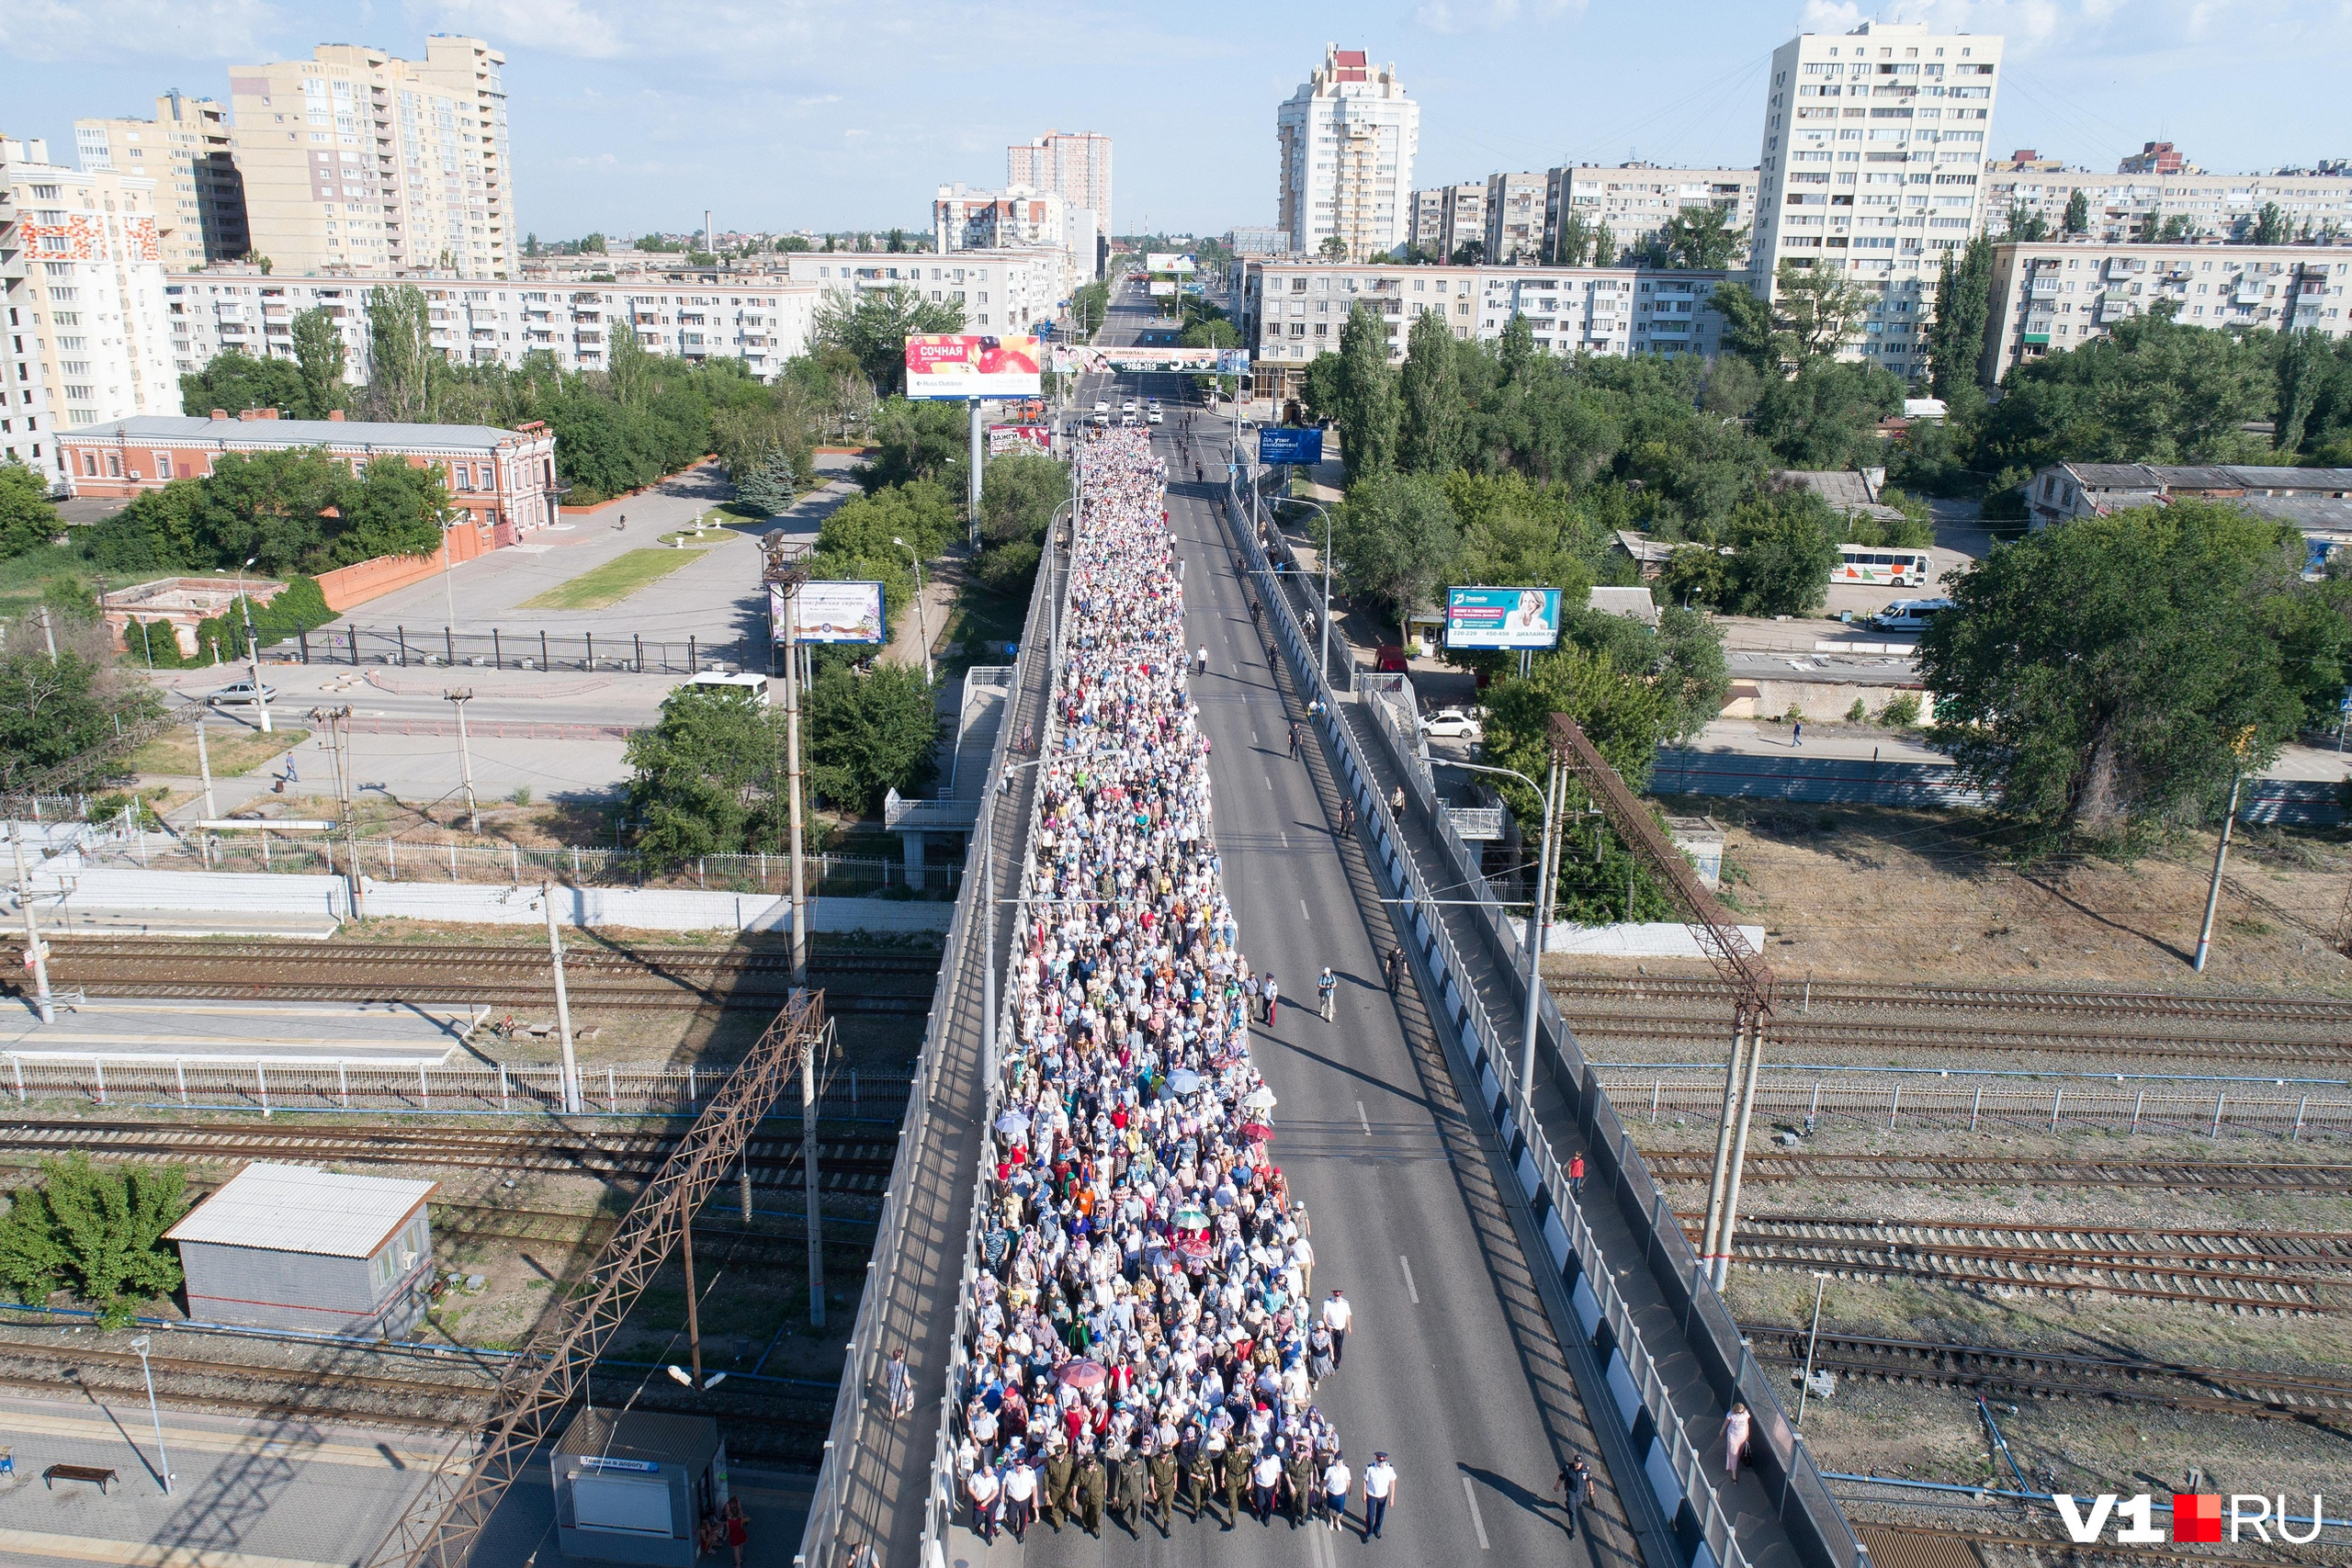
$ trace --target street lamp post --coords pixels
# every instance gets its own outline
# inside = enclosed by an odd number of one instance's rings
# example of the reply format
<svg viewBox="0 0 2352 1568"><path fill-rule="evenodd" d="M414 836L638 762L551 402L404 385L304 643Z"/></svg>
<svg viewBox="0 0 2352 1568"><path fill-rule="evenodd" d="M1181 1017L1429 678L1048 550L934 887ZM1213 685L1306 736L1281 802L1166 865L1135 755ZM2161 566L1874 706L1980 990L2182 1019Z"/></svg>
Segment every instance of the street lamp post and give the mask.
<svg viewBox="0 0 2352 1568"><path fill-rule="evenodd" d="M259 714L259 726L262 733L273 732L273 724L260 670L257 643L251 611L250 598L243 588L243 573L256 563L256 558L247 558L237 572L237 591L242 605L254 701Z"/></svg>
<svg viewBox="0 0 2352 1568"><path fill-rule="evenodd" d="M456 710L460 749L462 779L469 817L470 831L477 835L481 833L477 798L470 765L469 743L466 717L466 704L474 696L471 688L454 688L445 692L445 699L452 703Z"/></svg>
<svg viewBox="0 0 2352 1568"><path fill-rule="evenodd" d="M1445 764L1471 772L1513 777L1537 792L1544 809L1537 878L1529 919L1529 954L1520 1069L1524 1116L1532 1122L1533 1112L1533 1077L1540 985L1540 960L1551 920L1556 876L1556 825L1560 811L1563 768L1555 757L1553 762L1548 791L1538 787L1531 777L1510 769L1455 761Z"/></svg>
<svg viewBox="0 0 2352 1568"><path fill-rule="evenodd" d="M26 929L26 962L34 977L36 1010L42 1024L54 1024L55 1018L46 964L48 950L40 936L33 904L33 885L25 859L19 828L11 823L9 832L17 877L17 893Z"/></svg>
<svg viewBox="0 0 2352 1568"><path fill-rule="evenodd" d="M563 1110L568 1114L580 1114L583 1109L570 1020L564 967L564 956L559 931L551 880L542 883L541 897L551 959L554 995L557 1009L561 1060Z"/></svg>
<svg viewBox="0 0 2352 1568"><path fill-rule="evenodd" d="M130 1341L130 1347L140 1357L158 1447L158 1469L165 1495L172 1495L173 1476L168 1464L159 1411L153 1388L152 1371L149 1362L151 1340L149 1336L141 1335Z"/></svg>
<svg viewBox="0 0 2352 1568"><path fill-rule="evenodd" d="M1298 498L1285 498L1312 509L1321 517L1324 527L1324 539L1321 557L1322 586L1319 634L1318 668L1326 683L1329 683L1329 651L1331 606L1332 539L1330 516L1328 504Z"/></svg>
<svg viewBox="0 0 2352 1568"><path fill-rule="evenodd" d="M907 550L913 564L917 588L916 600L919 635L922 640L923 666L927 686L933 681L933 664L931 644L927 630L927 617L923 599L923 579L919 554L902 538L895 536L893 542Z"/></svg>

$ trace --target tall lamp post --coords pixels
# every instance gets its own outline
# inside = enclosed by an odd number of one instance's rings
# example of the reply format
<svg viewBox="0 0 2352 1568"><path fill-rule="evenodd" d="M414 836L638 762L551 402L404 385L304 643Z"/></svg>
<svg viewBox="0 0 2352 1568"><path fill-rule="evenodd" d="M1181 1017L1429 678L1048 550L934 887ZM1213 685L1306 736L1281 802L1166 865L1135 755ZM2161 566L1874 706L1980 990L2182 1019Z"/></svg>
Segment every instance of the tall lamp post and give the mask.
<svg viewBox="0 0 2352 1568"><path fill-rule="evenodd" d="M141 1335L130 1341L130 1347L140 1357L158 1447L158 1469L165 1495L171 1495L173 1488L173 1476L168 1464L159 1411L153 1388L152 1371L149 1362L151 1340L149 1336Z"/></svg>
<svg viewBox="0 0 2352 1568"><path fill-rule="evenodd" d="M265 734L273 732L272 719L260 671L257 640L255 637L249 596L243 588L243 573L258 561L255 557L246 558L237 572L237 592L242 604L254 696L258 710L260 728Z"/></svg>
<svg viewBox="0 0 2352 1568"><path fill-rule="evenodd" d="M1331 521L1328 504L1296 498L1287 498L1295 503L1311 508L1321 517L1324 527L1324 539L1321 555L1322 588L1319 632L1318 669L1327 685L1329 682L1329 653L1331 597L1332 548Z"/></svg>
<svg viewBox="0 0 2352 1568"><path fill-rule="evenodd" d="M1549 790L1538 787L1532 779L1516 770L1456 761L1444 764L1466 771L1515 778L1535 791L1543 801L1544 813L1534 897L1531 901L1529 954L1520 1069L1524 1116L1532 1122L1534 1059L1540 987L1540 959L1551 922L1557 867L1556 826L1560 814L1563 766L1555 756L1552 763Z"/></svg>
<svg viewBox="0 0 2352 1568"><path fill-rule="evenodd" d="M933 663L931 645L927 630L927 617L923 599L923 578L920 558L914 548L902 538L894 536L893 542L908 552L913 564L917 588L916 602L919 635L922 638L924 672L927 685L933 682Z"/></svg>

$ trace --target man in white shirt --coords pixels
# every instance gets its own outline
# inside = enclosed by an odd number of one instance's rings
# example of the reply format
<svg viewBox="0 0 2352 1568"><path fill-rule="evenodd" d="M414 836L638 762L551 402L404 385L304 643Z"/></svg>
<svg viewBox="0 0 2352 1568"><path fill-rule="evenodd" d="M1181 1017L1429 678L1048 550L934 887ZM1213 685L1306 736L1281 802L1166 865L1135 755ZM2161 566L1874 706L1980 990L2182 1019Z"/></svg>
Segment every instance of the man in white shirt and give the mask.
<svg viewBox="0 0 2352 1568"><path fill-rule="evenodd" d="M1341 1291L1334 1288L1321 1308L1322 1322L1331 1332L1333 1343L1333 1360L1335 1368L1343 1363L1345 1343L1351 1321L1352 1306L1345 1299Z"/></svg>
<svg viewBox="0 0 2352 1568"><path fill-rule="evenodd" d="M1034 1517L1037 1480L1025 1457L1018 1457L1006 1473L1002 1483L1005 1502L1006 1523L1018 1542L1023 1542L1026 1529Z"/></svg>
<svg viewBox="0 0 2352 1568"><path fill-rule="evenodd" d="M1253 1509L1261 1518L1261 1525L1270 1525L1283 1472L1282 1462L1273 1444L1269 1443L1261 1449L1251 1467Z"/></svg>
<svg viewBox="0 0 2352 1568"><path fill-rule="evenodd" d="M984 1463L973 1469L967 1483L974 1515L974 1528L985 1542L992 1544L995 1538L995 1508L1001 1486L995 1472Z"/></svg>
<svg viewBox="0 0 2352 1568"><path fill-rule="evenodd" d="M1347 1510L1348 1498L1352 1481L1352 1474L1341 1453L1335 1451L1330 1464L1326 1468L1323 1478L1325 1513L1329 1529L1336 1530L1342 1529Z"/></svg>
<svg viewBox="0 0 2352 1568"><path fill-rule="evenodd" d="M1386 1510L1396 1493L1397 1483L1396 1473L1385 1451L1374 1453L1373 1463L1367 1466L1363 1478L1365 1496L1366 1540L1377 1539L1380 1535Z"/></svg>

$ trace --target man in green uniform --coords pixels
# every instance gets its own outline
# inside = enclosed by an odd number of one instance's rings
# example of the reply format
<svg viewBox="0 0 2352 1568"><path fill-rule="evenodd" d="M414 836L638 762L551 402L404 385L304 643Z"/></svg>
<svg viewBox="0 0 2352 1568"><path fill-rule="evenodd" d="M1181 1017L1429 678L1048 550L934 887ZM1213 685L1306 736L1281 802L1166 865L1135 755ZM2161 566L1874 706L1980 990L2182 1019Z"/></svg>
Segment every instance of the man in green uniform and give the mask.
<svg viewBox="0 0 2352 1568"><path fill-rule="evenodd" d="M1289 1502L1295 1525L1304 1525L1307 1520L1317 1486L1317 1474L1311 1447L1302 1443L1293 1449L1286 1468L1286 1482L1289 1491Z"/></svg>
<svg viewBox="0 0 2352 1568"><path fill-rule="evenodd" d="M1077 1491L1080 1513L1084 1528L1091 1536L1100 1539L1104 1504L1108 1490L1108 1478L1101 1459L1090 1449L1082 1457L1077 1470Z"/></svg>
<svg viewBox="0 0 2352 1568"><path fill-rule="evenodd" d="M1164 1540L1170 1533L1178 1472L1175 1456L1170 1452L1163 1450L1150 1454L1148 1461L1149 1488L1147 1506L1159 1512Z"/></svg>
<svg viewBox="0 0 2352 1568"><path fill-rule="evenodd" d="M1223 1457L1223 1484L1227 1506L1228 1525L1237 1524L1241 1502L1248 1491L1250 1463L1250 1456L1238 1441L1229 1445Z"/></svg>
<svg viewBox="0 0 2352 1568"><path fill-rule="evenodd" d="M1222 1441L1212 1436L1196 1446L1187 1473L1190 1495L1190 1516L1195 1523L1210 1502L1218 1454L1209 1444Z"/></svg>
<svg viewBox="0 0 2352 1568"><path fill-rule="evenodd" d="M1131 1532L1139 1533L1145 1504L1147 1456L1124 1444L1113 1450L1116 1468L1114 1507Z"/></svg>
<svg viewBox="0 0 2352 1568"><path fill-rule="evenodd" d="M1076 1468L1073 1455L1066 1444L1055 1444L1046 1463L1043 1491L1043 1510L1046 1520L1058 1533L1066 1514L1070 1511L1073 1500L1072 1494Z"/></svg>

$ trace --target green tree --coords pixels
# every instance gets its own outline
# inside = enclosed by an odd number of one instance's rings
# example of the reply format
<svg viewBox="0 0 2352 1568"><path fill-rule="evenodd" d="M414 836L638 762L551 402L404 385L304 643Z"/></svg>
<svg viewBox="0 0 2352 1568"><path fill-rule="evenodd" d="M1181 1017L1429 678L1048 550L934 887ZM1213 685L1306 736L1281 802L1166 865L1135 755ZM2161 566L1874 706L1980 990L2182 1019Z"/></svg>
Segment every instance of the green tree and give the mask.
<svg viewBox="0 0 2352 1568"><path fill-rule="evenodd" d="M1306 412L1314 418L1336 420L1345 400L1343 363L1340 355L1327 350L1318 353L1306 366L1302 379L1301 400Z"/></svg>
<svg viewBox="0 0 2352 1568"><path fill-rule="evenodd" d="M2243 424L2269 416L2278 387L2268 344L2177 322L2166 314L2150 313L2120 321L2108 335L2072 350L2020 364L2007 372L2003 400L1985 415L1975 467L1986 472L2015 468L2030 473L2054 462L2227 463L2260 460L2268 445L2244 433Z"/></svg>
<svg viewBox="0 0 2352 1568"><path fill-rule="evenodd" d="M1900 378L1873 363L1843 363L1826 357L1805 361L1793 378L1771 380L1764 387L1754 414L1753 430L1788 467L1805 469L1848 468L1875 462L1882 444L1876 433L1877 422L1902 410L1905 388Z"/></svg>
<svg viewBox="0 0 2352 1568"><path fill-rule="evenodd" d="M1594 231L1591 264L1595 266L1615 265L1620 256L1618 242L1611 226L1604 220L1597 223Z"/></svg>
<svg viewBox="0 0 2352 1568"><path fill-rule="evenodd" d="M743 471L734 478L738 502L767 516L775 516L789 508L793 502L800 478L791 455L779 447L771 446L760 450L747 461Z"/></svg>
<svg viewBox="0 0 2352 1568"><path fill-rule="evenodd" d="M1475 266L1483 265L1485 258L1485 243L1482 238L1466 239L1456 246L1450 259L1452 265L1458 266Z"/></svg>
<svg viewBox="0 0 2352 1568"><path fill-rule="evenodd" d="M2255 219L2249 237L2252 243L2262 245L2278 245L2288 243L2291 234L2290 222L2282 209L2274 201L2266 201Z"/></svg>
<svg viewBox="0 0 2352 1568"><path fill-rule="evenodd" d="M855 477L871 491L919 479L933 480L963 492L969 449L968 416L964 403L944 400L890 398L879 404L872 423L877 456L858 469Z"/></svg>
<svg viewBox="0 0 2352 1568"><path fill-rule="evenodd" d="M2297 581L2302 552L2291 528L2256 519L2225 503L2188 500L2067 523L1995 551L1946 588L1958 607L1937 619L1921 638L1921 674L1935 696L1938 741L2030 851L2049 851L2073 837L2128 850L2165 823L2201 817L2224 795L2233 769L2266 765L2296 723L2299 705L2282 672L2281 648L2266 623L2266 606Z"/></svg>
<svg viewBox="0 0 2352 1568"><path fill-rule="evenodd" d="M1775 325L1790 350L1788 356L1799 364L1831 357L1854 338L1873 298L1869 292L1826 267L1802 267L1784 260L1776 271Z"/></svg>
<svg viewBox="0 0 2352 1568"><path fill-rule="evenodd" d="M1594 236L1590 225L1583 213L1572 210L1562 220L1555 239L1553 258L1555 265L1570 267L1582 266L1591 248Z"/></svg>
<svg viewBox="0 0 2352 1568"><path fill-rule="evenodd" d="M1685 206L1662 227L1661 237L1668 265L1702 270L1724 270L1745 254L1748 230L1731 226L1731 210L1713 205Z"/></svg>
<svg viewBox="0 0 2352 1568"><path fill-rule="evenodd" d="M631 772L628 798L641 825L637 848L657 864L671 865L703 855L771 847L781 842L783 825L775 809L783 742L781 715L736 692L688 686L672 693L654 726L632 733L624 754Z"/></svg>
<svg viewBox="0 0 2352 1568"><path fill-rule="evenodd" d="M1399 622L1401 641L1410 615L1451 574L1461 547L1460 526L1442 482L1427 475L1401 475L1382 468L1351 483L1346 500L1332 514L1332 545L1336 568L1352 592L1370 593L1388 602Z"/></svg>
<svg viewBox="0 0 2352 1568"><path fill-rule="evenodd" d="M877 663L863 674L839 666L822 673L807 695L807 728L814 782L825 798L871 813L880 810L889 789L909 796L919 792L936 775L939 730L932 693L918 667Z"/></svg>
<svg viewBox="0 0 2352 1568"><path fill-rule="evenodd" d="M2063 220L2064 232L2072 235L2086 234L2089 227L2089 211L2086 192L2078 187L2072 192L2065 206Z"/></svg>
<svg viewBox="0 0 2352 1568"><path fill-rule="evenodd" d="M185 1174L177 1167L94 1167L85 1153L76 1151L62 1158L44 1158L40 1183L18 1188L8 1213L0 1219L0 1280L36 1303L62 1284L100 1311L100 1324L109 1329L129 1325L138 1304L177 1290L183 1279L179 1264L162 1236L187 1211Z"/></svg>
<svg viewBox="0 0 2352 1568"><path fill-rule="evenodd" d="M2050 226L2039 210L2021 203L2014 203L2007 212L2003 243L2030 243L2047 239Z"/></svg>
<svg viewBox="0 0 2352 1568"><path fill-rule="evenodd" d="M315 307L294 315L291 324L293 350L304 393L303 405L294 417L321 420L345 406L345 345L338 325L323 307Z"/></svg>
<svg viewBox="0 0 2352 1568"><path fill-rule="evenodd" d="M1944 253L1933 321L1928 332L1931 391L1935 397L1950 399L1958 384L1976 381L1989 319L1994 258L1992 243L1982 234L1973 237L1962 250Z"/></svg>
<svg viewBox="0 0 2352 1568"><path fill-rule="evenodd" d="M1808 491L1792 489L1758 494L1736 508L1727 531L1735 552L1724 559L1724 584L1719 604L1729 614L1760 616L1809 615L1825 602L1831 572L1838 562L1838 521L1824 502Z"/></svg>
<svg viewBox="0 0 2352 1568"><path fill-rule="evenodd" d="M1408 333L1408 353L1399 378L1399 414L1396 465L1408 471L1443 475L1458 467L1465 451L1463 390L1456 365L1455 343L1442 315L1432 308L1419 311Z"/></svg>
<svg viewBox="0 0 2352 1568"><path fill-rule="evenodd" d="M41 474L11 456L0 465L0 559L6 559L44 545L64 529L57 509L49 497L47 481Z"/></svg>
<svg viewBox="0 0 2352 1568"><path fill-rule="evenodd" d="M355 482L338 483L334 502L337 514L323 529L322 549L308 552L294 563L315 571L383 557L428 555L440 549L445 529L460 517L447 487L446 468L415 466L401 456L388 455L370 459Z"/></svg>
<svg viewBox="0 0 2352 1568"><path fill-rule="evenodd" d="M1043 543L1051 517L1069 498L1069 468L1048 456L1034 453L1014 453L989 459L984 468L981 499L981 531L984 538L995 544L1023 543L1034 546Z"/></svg>
<svg viewBox="0 0 2352 1568"><path fill-rule="evenodd" d="M1326 236L1318 248L1318 254L1334 259L1344 259L1347 254L1347 243L1336 234Z"/></svg>
<svg viewBox="0 0 2352 1568"><path fill-rule="evenodd" d="M367 303L370 340L370 400L382 418L398 423L430 422L435 416L435 374L443 362L431 339L429 305L422 290L411 284L378 285L369 293Z"/></svg>
<svg viewBox="0 0 2352 1568"><path fill-rule="evenodd" d="M2274 444L2279 454L2291 456L2301 450L2312 415L2325 397L2336 372L2333 346L2317 330L2307 329L2288 333L2278 353L2276 372L2278 413Z"/></svg>
<svg viewBox="0 0 2352 1568"><path fill-rule="evenodd" d="M1743 283L1726 282L1716 285L1709 303L1723 322L1721 341L1723 352L1741 358L1767 373L1778 373L1782 357L1782 349L1770 304Z"/></svg>
<svg viewBox="0 0 2352 1568"><path fill-rule="evenodd" d="M1366 301L1355 303L1340 333L1339 404L1335 410L1349 480L1394 467L1399 412L1396 373L1388 366L1387 333L1381 314Z"/></svg>
<svg viewBox="0 0 2352 1568"><path fill-rule="evenodd" d="M284 359L255 357L237 350L223 350L208 362L202 371L180 377L183 413L190 417L206 418L213 408L232 413L253 409L278 409L291 412L303 404L307 395L298 366Z"/></svg>
<svg viewBox="0 0 2352 1568"><path fill-rule="evenodd" d="M829 292L818 303L813 324L815 339L821 345L841 347L853 355L879 395L904 391L904 344L910 335L961 332L966 321L961 302L925 300L920 290L901 284L886 288L861 293L853 299L843 294Z"/></svg>
<svg viewBox="0 0 2352 1568"><path fill-rule="evenodd" d="M2199 227L2195 220L2188 214L2167 214L2155 236L2158 243L2182 243L2194 240L2199 232Z"/></svg>

